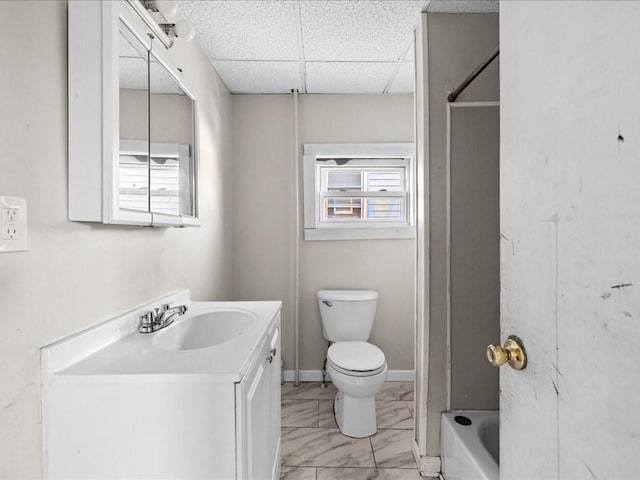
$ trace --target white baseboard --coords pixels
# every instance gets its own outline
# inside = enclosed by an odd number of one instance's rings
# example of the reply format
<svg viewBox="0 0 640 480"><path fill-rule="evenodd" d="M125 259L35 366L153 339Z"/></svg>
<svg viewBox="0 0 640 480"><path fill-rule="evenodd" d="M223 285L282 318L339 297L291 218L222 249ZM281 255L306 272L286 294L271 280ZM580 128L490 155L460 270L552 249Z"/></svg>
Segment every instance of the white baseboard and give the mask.
<svg viewBox="0 0 640 480"><path fill-rule="evenodd" d="M322 375L320 370L300 370L299 375L299 381L304 382L317 382L322 381ZM283 377L285 382L291 382L295 381L295 370L283 370Z"/></svg>
<svg viewBox="0 0 640 480"><path fill-rule="evenodd" d="M415 375L415 370L389 370L388 373L387 381L414 381ZM322 375L320 370L300 370L299 375L299 381L304 382L317 382L322 381ZM295 370L283 370L283 377L285 382L293 382L295 379ZM330 380L329 375L326 380Z"/></svg>
<svg viewBox="0 0 640 480"><path fill-rule="evenodd" d="M415 381L415 370L389 370L388 373L387 381L411 381L411 382Z"/></svg>

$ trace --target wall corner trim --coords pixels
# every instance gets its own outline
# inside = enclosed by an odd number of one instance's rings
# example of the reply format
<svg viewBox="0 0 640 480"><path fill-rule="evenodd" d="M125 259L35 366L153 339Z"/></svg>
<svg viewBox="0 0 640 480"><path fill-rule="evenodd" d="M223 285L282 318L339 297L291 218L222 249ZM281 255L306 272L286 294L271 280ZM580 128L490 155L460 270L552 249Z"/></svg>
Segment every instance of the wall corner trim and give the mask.
<svg viewBox="0 0 640 480"><path fill-rule="evenodd" d="M413 453L419 472L422 477L433 478L435 479L442 478L440 474L441 468L441 458L436 456L420 456L417 443L414 440L413 445Z"/></svg>

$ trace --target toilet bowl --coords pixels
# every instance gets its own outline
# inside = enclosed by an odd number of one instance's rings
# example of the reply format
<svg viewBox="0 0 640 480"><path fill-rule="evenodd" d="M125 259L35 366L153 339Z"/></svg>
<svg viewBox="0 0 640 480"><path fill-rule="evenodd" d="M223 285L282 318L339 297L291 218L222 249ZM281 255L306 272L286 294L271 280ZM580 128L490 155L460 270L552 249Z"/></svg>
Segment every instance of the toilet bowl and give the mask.
<svg viewBox="0 0 640 480"><path fill-rule="evenodd" d="M378 296L377 292L370 290L320 290L317 295L322 322L323 335L330 343L326 360L326 371L338 391L334 403L334 411L337 425L342 433L351 437L361 438L373 435L377 432L375 401L375 394L382 388L387 376L387 368L385 356L380 348L367 342L371 333L374 321Z"/></svg>
<svg viewBox="0 0 640 480"><path fill-rule="evenodd" d="M382 387L387 377L387 367L384 354L378 347L363 341L347 341L334 343L329 349L327 355L327 371L338 392L334 401L334 410L336 422L341 432L348 436L358 438L369 437L377 432L375 400L375 395Z"/></svg>

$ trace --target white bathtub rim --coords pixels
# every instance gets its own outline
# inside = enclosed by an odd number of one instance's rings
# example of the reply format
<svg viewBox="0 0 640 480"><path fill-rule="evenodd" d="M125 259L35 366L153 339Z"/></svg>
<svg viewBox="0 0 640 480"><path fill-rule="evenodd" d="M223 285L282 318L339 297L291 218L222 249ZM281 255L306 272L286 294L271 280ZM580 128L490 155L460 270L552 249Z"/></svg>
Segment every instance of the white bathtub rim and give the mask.
<svg viewBox="0 0 640 480"><path fill-rule="evenodd" d="M467 458L473 465L486 479L493 480L499 479L499 466L481 440L479 431L481 426L488 421L499 421L499 412L495 410L491 410L479 411L453 411L442 414L443 424L443 434L445 429L444 423L446 423L452 435L456 436L459 442L458 447L463 451ZM472 422L470 428L457 424L454 419L458 414L469 418ZM442 449L443 476L445 480L449 480L445 472L447 461L447 456L444 451L444 443Z"/></svg>

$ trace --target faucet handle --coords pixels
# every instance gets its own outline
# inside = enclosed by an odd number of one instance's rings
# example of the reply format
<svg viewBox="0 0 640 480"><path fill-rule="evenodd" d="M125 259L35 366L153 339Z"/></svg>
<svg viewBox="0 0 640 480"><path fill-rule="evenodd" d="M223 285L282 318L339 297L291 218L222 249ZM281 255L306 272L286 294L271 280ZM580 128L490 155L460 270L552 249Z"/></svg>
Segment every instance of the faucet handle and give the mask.
<svg viewBox="0 0 640 480"><path fill-rule="evenodd" d="M151 332L153 327L154 321L154 315L153 311L148 311L139 317L140 321L139 326L139 331L142 333L147 333Z"/></svg>
<svg viewBox="0 0 640 480"><path fill-rule="evenodd" d="M166 311L170 309L173 303L174 302L170 302L168 303L162 304L161 309L162 312Z"/></svg>

